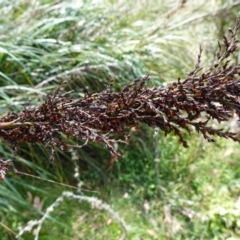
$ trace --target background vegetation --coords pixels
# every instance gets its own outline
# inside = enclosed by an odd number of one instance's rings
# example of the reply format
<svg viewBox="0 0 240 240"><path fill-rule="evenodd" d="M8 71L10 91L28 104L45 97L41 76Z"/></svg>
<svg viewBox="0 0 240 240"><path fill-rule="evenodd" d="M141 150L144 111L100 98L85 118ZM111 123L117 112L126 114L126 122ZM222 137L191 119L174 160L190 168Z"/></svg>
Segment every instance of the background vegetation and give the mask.
<svg viewBox="0 0 240 240"><path fill-rule="evenodd" d="M68 80L62 91L75 90L76 96L81 96L88 91L99 91L105 88L111 79L115 79L114 86L116 90L125 84L139 77L150 74L152 79L151 85L164 85L184 76L194 68L200 44L204 50L203 65L207 67L212 61L218 41L229 27L233 26L240 7L240 1L199 1L135 0L131 1L97 0L76 1L37 0L33 1L21 0L2 0L0 4L0 115L19 110L27 103L38 105L63 80ZM189 136L189 149L184 149L174 136L164 137L161 132L155 133L145 125L136 131L132 128L129 146L116 146L122 154L121 158L115 159L101 145L91 144L80 150L70 149L66 152L57 152L56 164L53 168L49 162L50 150L41 146L23 145L15 162L16 169L44 178L75 186L81 182L87 188L99 192L85 194L95 196L107 203L123 218L128 226L128 239L240 239L240 200L239 196L240 180L239 144L219 139L215 144L209 144L196 134ZM10 173L0 187L0 231L1 239L14 239L21 226L25 226L31 220L41 218L46 210L67 188L55 184L24 176L20 177ZM92 207L89 203L67 200L63 201L43 224L39 239L119 239L122 230L119 225L108 213ZM0 149L0 155L12 159L13 151L11 147L2 142ZM22 239L34 239L34 230L22 235Z"/></svg>

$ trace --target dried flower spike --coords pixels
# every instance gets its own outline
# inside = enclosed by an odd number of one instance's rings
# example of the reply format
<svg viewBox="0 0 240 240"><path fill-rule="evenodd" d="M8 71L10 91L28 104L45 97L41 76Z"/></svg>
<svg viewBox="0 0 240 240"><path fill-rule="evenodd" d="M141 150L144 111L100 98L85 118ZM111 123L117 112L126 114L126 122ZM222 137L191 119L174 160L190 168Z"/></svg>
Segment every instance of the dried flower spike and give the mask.
<svg viewBox="0 0 240 240"><path fill-rule="evenodd" d="M179 137L179 142L188 147L187 143L183 136L183 131L190 132L194 129L201 134L210 142L214 141L214 136L229 138L240 143L240 138L236 137L235 133L224 131L220 128L214 128L211 124L211 120L215 120L219 123L232 119L234 112L240 120L240 64L229 65L229 57L236 51L239 40L236 35L240 27L240 19L237 19L234 29L230 30L230 37L224 36L223 47L219 43L219 48L214 65L204 72L201 67L201 55L202 51L200 47L200 53L194 70L188 74L184 80L179 80L166 88L158 87L148 88L149 77L137 79L123 88L120 92L113 92L110 87L99 93L92 94L88 93L84 97L75 99L69 95L72 93L62 93L57 90L51 97L50 94L41 106L28 106L18 113L11 113L0 119L0 137L12 144L17 152L17 145L23 142L48 144L52 150L51 160L54 160L54 147L68 148L68 137L72 137L82 142L75 147L82 147L90 141L103 143L113 154L119 156L114 147L115 142L124 142L129 128L138 128L139 123L144 123L154 128L159 128L167 134L172 132ZM8 167L4 165L0 165L3 180Z"/></svg>

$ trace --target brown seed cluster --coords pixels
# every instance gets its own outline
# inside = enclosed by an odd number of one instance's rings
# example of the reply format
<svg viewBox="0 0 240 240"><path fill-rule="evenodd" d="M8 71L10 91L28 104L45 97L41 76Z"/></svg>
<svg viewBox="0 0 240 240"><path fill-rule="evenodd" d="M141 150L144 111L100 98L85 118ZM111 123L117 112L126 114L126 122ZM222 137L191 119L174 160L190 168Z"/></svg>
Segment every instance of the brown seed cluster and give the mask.
<svg viewBox="0 0 240 240"><path fill-rule="evenodd" d="M200 66L202 48L195 68L184 80L179 80L166 88L158 87L148 88L149 77L138 79L126 86L119 92L112 91L110 86L100 93L88 94L81 98L75 99L71 97L71 93L60 93L58 89L52 96L48 96L44 103L38 107L28 106L18 113L10 113L0 120L0 137L16 146L21 142L40 143L49 145L52 149L52 159L54 159L54 148L59 147L63 149L69 146L67 140L70 136L85 142L75 147L81 147L90 141L103 143L113 154L118 155L113 146L113 142L124 142L128 139L127 130L132 127L138 127L139 123L144 123L154 128L159 128L167 134L172 132L178 136L181 143L187 148L187 144L182 135L183 130L190 132L194 129L199 132L209 141L214 141L213 136L228 138L240 142L234 133L214 128L208 123L212 120L216 120L220 123L231 119L235 112L240 120L240 64L230 65L229 56L236 52L238 40L235 35L240 27L240 19L238 19L235 27L230 32L230 38L224 36L223 47L220 43L215 63L205 72Z"/></svg>

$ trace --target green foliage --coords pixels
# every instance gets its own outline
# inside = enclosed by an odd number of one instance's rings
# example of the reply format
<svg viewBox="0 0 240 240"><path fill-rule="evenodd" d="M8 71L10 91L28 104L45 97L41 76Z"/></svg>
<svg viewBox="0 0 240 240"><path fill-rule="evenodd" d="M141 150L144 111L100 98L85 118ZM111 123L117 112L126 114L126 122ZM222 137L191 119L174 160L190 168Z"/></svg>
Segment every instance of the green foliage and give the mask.
<svg viewBox="0 0 240 240"><path fill-rule="evenodd" d="M114 87L117 89L124 84L140 76L151 74L153 85L164 85L166 80L170 82L192 70L201 43L204 50L203 60L204 66L208 66L213 58L214 47L228 27L233 26L236 17L239 13L239 4L231 1L187 1L183 6L177 5L176 1L55 1L4 1L0 3L1 8L0 65L0 116L10 111L19 111L30 99L33 106L40 103L35 99L43 99L47 93L51 93L62 80L67 80L66 90L75 89L77 96L82 96L84 92L101 90L108 84L110 79L115 79ZM76 185L75 166L80 167L80 177L88 188L99 189L98 197L109 203L125 220L129 226L129 239L239 239L239 181L240 177L239 164L239 145L230 141L218 140L216 144L205 143L196 133L189 137L190 149L183 149L174 136L165 137L160 133L159 143L154 142L154 132L145 126L141 126L139 131L132 131L129 146L118 146L123 156L117 160L111 158L108 152L100 146L92 144L78 151L72 149L67 152L57 152L56 164L53 168L49 163L50 150L46 147L23 145L15 162L17 169L45 178ZM40 218L45 210L63 191L63 187L24 176L20 177L12 174L0 186L0 225L1 239L13 239L19 227L24 225L30 220ZM120 235L120 228L107 214L92 208L87 203L67 202L60 206L43 225L40 239L117 239ZM0 154L8 159L12 157L11 148L3 142L0 148ZM33 239L32 233L26 233L23 239ZM159 148L159 156L155 155Z"/></svg>

